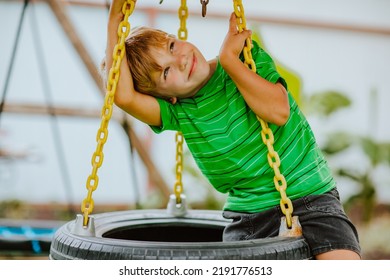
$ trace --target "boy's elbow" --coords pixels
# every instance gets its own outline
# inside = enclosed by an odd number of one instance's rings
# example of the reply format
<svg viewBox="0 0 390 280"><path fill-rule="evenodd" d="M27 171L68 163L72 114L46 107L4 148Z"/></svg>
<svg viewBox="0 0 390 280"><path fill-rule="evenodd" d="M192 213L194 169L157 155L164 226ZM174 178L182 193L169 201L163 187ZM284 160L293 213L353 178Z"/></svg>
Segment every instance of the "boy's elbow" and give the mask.
<svg viewBox="0 0 390 280"><path fill-rule="evenodd" d="M279 86L281 90L281 94L282 98L280 99L280 103L278 113L276 117L275 124L279 126L283 126L288 120L290 116L290 107L287 90L279 83L278 86Z"/></svg>
<svg viewBox="0 0 390 280"><path fill-rule="evenodd" d="M131 101L130 95L129 97L125 97L118 92L116 92L116 94L114 96L114 104L120 108L120 109L125 110L126 106L127 108L128 106Z"/></svg>
<svg viewBox="0 0 390 280"><path fill-rule="evenodd" d="M290 106L288 98L288 95L285 89L283 87L283 93L282 91L283 98L279 100L279 102L277 108L278 109L274 109L273 121L272 121L275 125L280 126L282 126L286 124L290 116Z"/></svg>
<svg viewBox="0 0 390 280"><path fill-rule="evenodd" d="M280 111L276 117L275 116L274 124L278 126L282 126L286 124L289 118L290 114L290 110L289 105L288 107L281 110Z"/></svg>
<svg viewBox="0 0 390 280"><path fill-rule="evenodd" d="M119 94L115 94L114 97L114 104L120 108L124 107L123 106L123 100L117 95Z"/></svg>

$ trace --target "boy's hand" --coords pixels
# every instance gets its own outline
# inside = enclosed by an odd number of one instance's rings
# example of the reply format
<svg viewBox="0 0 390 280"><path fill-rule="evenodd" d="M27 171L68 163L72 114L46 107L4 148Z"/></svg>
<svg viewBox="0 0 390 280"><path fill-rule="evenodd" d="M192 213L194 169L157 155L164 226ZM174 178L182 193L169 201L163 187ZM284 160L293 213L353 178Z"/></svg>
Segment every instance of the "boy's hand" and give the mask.
<svg viewBox="0 0 390 280"><path fill-rule="evenodd" d="M240 33L237 28L237 22L235 13L233 12L231 15L229 22L229 29L227 34L221 47L219 55L220 61L222 64L230 62L232 58L233 59L238 57L243 49L246 39L251 36L251 30L244 30Z"/></svg>
<svg viewBox="0 0 390 280"><path fill-rule="evenodd" d="M122 8L126 0L113 0L111 4L110 11L110 15L116 16L121 15L119 16L123 17L122 10ZM136 2L136 0L133 1Z"/></svg>

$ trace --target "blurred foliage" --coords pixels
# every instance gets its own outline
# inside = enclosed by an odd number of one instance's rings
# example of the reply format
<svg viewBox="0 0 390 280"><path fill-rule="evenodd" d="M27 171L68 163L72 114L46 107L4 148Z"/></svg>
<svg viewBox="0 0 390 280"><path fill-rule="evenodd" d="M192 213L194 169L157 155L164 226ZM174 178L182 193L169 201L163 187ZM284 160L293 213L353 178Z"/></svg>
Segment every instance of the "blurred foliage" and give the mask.
<svg viewBox="0 0 390 280"><path fill-rule="evenodd" d="M360 137L358 139L362 148L365 153L371 160L373 165L375 166L381 163L383 163L390 164L390 143L388 142L384 143L378 142L368 137Z"/></svg>
<svg viewBox="0 0 390 280"><path fill-rule="evenodd" d="M345 150L352 145L353 139L352 139L350 134L345 132L335 132L333 133L328 135L328 138L326 144L322 147L321 148L324 153L330 155L336 154Z"/></svg>
<svg viewBox="0 0 390 280"><path fill-rule="evenodd" d="M348 198L344 205L347 211L357 206L363 207L361 220L367 224L372 218L377 202L377 193L374 173L377 167L382 164L390 164L390 142L380 142L376 140L368 135L357 135L344 131L335 131L327 135L326 143L321 148L324 153L327 157L331 157L343 152L353 146L360 148L368 160L369 164L368 168L362 172L355 171L353 163L347 167L335 168L334 171L335 175L345 177L355 182L360 188L355 194ZM327 91L316 94L305 100L304 109L307 114L314 114L324 117L328 117L341 109L348 108L352 103L350 99L341 93L334 91Z"/></svg>
<svg viewBox="0 0 390 280"><path fill-rule="evenodd" d="M332 114L341 109L349 107L351 104L351 100L344 95L336 91L327 91L319 93L310 96L304 100L304 109L307 114L313 114L325 116L328 116Z"/></svg>
<svg viewBox="0 0 390 280"><path fill-rule="evenodd" d="M0 201L0 217L5 218L15 219L19 219L23 217L24 216L26 212L26 208L24 203L18 200L7 200L3 201Z"/></svg>

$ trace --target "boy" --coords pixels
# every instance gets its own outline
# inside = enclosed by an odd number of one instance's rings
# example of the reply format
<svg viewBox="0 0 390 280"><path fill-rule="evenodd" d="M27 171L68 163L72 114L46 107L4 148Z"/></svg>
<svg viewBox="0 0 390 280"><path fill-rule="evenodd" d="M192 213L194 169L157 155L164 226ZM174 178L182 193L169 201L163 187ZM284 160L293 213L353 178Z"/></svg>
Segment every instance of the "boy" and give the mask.
<svg viewBox="0 0 390 280"><path fill-rule="evenodd" d="M235 15L231 14L229 29L221 48L218 59L207 61L196 47L190 43L178 40L173 36L161 31L142 27L134 30L126 40L126 54L120 66L121 73L114 101L123 110L150 126L157 133L166 130L181 130L200 170L218 191L229 194L222 214L233 221L224 231L224 241L242 240L269 237L278 235L279 222L282 215L279 204L280 196L273 183L274 174L267 161L267 148L261 140L261 127L256 115L268 122L275 138L274 146L281 159L281 171L288 183L287 195L293 202L295 215L299 216L304 235L316 259L360 259L360 249L356 230L345 214L340 203L335 183L328 166L316 143L312 130L288 91L286 82L277 72L271 58L254 42L252 53L258 73L253 72L244 65L240 56L246 39L252 34L248 29L238 34ZM110 10L107 36L106 65L109 69L112 64L112 53L117 40L117 27L123 16L121 11L123 0L114 0Z"/></svg>

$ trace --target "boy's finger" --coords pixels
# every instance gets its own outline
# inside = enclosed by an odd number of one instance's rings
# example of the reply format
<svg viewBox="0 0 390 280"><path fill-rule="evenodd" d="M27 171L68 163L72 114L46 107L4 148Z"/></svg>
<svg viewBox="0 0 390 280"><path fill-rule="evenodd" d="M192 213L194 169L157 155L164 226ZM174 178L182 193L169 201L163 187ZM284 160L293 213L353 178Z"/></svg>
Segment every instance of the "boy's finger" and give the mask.
<svg viewBox="0 0 390 280"><path fill-rule="evenodd" d="M246 38L250 37L252 35L252 31L250 30L244 30L241 32L242 36L244 36Z"/></svg>
<svg viewBox="0 0 390 280"><path fill-rule="evenodd" d="M229 32L231 32L235 34L239 33L238 32L237 22L237 18L234 12L232 12L229 21ZM243 34L240 36L244 36L246 38L250 37L252 33L250 30L243 30L241 33Z"/></svg>
<svg viewBox="0 0 390 280"><path fill-rule="evenodd" d="M237 33L238 32L237 27L236 16L234 12L233 12L230 17L229 22L229 32Z"/></svg>

